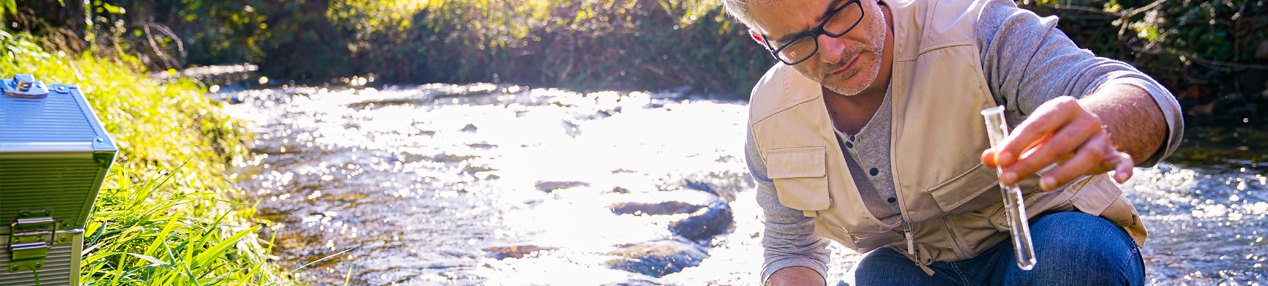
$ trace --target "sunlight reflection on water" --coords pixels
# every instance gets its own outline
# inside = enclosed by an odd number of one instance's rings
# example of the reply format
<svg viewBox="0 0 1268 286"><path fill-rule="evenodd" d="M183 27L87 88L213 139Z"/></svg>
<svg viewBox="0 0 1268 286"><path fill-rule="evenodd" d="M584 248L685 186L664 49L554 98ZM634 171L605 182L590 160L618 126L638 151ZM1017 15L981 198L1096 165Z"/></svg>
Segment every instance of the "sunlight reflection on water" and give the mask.
<svg viewBox="0 0 1268 286"><path fill-rule="evenodd" d="M747 108L743 102L665 99L666 94L598 92L583 95L566 91L485 84L461 85L432 84L423 86L334 90L302 87L244 91L228 95L245 102L225 108L233 116L248 120L256 136L250 160L240 162L237 176L249 202L259 200L259 216L276 224L260 236L267 240L277 234L278 256L304 279L320 284L343 284L345 277L354 285L410 284L505 285L756 285L761 265L761 211L753 197L742 150ZM1126 195L1139 208L1151 234L1145 253L1151 284L1253 284L1266 279L1262 250L1268 204L1263 191L1267 178L1252 172L1216 172L1166 165L1140 170L1124 187ZM697 265L659 278L610 268L620 246L662 241L683 242L667 226L689 215L618 215L609 207L620 202L657 202L673 200L704 204L716 199L703 188L729 201L735 224L722 234L699 242L709 256ZM860 255L834 244L829 281L843 280Z"/></svg>
<svg viewBox="0 0 1268 286"><path fill-rule="evenodd" d="M335 284L351 272L350 280L361 284L454 282L458 284L517 285L529 284L596 285L611 283L658 284L747 284L760 266L760 246L756 244L760 211L747 189L752 188L742 156L745 109L743 103L663 100L652 94L603 92L582 95L560 90L507 88L487 85L428 85L401 89L335 91L307 88L248 91L238 95L248 102L228 108L234 116L249 120L259 139L254 145L255 159L243 163L244 185L261 203L261 216L284 225L276 228L284 259L297 266L317 261L307 266L308 279ZM709 257L698 266L658 278L608 268L615 246L675 238L666 225L687 215L658 216L617 215L608 207L619 202L672 200L706 202L714 195L684 187L686 181L702 184L721 195L736 198L730 205L736 219L735 229L706 242ZM540 250L498 260L488 255L489 249L528 246Z"/></svg>

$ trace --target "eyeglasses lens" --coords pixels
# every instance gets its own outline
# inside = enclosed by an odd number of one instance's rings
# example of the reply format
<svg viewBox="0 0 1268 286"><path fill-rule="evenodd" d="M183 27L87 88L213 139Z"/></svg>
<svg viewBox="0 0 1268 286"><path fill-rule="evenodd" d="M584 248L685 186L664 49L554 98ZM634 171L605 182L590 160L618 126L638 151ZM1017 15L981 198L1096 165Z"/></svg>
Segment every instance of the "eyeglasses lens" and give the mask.
<svg viewBox="0 0 1268 286"><path fill-rule="evenodd" d="M860 3L857 1L851 1L846 3L846 7L839 7L842 8L823 23L822 33L832 37L840 37L854 28L860 21L863 15ZM812 56L818 49L817 37L819 33L812 32L793 41L783 46L777 54L778 58L786 64L794 64L805 60Z"/></svg>

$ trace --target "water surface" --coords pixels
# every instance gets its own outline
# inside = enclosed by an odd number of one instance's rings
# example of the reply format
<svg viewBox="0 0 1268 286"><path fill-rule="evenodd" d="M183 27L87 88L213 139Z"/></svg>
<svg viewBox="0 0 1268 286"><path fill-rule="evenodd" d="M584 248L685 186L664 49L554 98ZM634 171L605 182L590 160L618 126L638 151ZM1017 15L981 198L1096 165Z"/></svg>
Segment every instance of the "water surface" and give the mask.
<svg viewBox="0 0 1268 286"><path fill-rule="evenodd" d="M323 285L757 285L761 262L761 216L743 158L745 102L679 99L673 93L577 93L560 90L486 84L460 85L435 84L377 89L291 87L212 94L236 103L226 108L233 116L248 120L256 136L251 156L234 175L247 192L243 199L259 203L259 216L275 224L260 237L277 241L276 255L302 279ZM1233 146L1238 156L1181 151L1173 163L1140 170L1124 187L1125 195L1135 203L1151 233L1144 252L1150 285L1263 285L1268 278L1264 251L1268 197L1264 192L1268 179L1253 150ZM736 223L721 235L698 241L684 240L669 230L669 224L687 215L616 214L610 206L624 202L701 201L726 200ZM708 258L679 272L650 276L611 268L625 246L670 243L701 248ZM834 244L830 280L843 280L861 255Z"/></svg>

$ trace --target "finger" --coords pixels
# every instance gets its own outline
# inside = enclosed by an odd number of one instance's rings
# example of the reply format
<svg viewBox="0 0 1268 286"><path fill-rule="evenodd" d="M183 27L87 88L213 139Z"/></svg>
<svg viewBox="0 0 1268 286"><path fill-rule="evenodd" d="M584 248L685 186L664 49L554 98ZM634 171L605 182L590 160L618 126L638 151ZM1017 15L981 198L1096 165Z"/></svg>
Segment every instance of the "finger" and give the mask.
<svg viewBox="0 0 1268 286"><path fill-rule="evenodd" d="M1115 166L1115 171L1114 178L1119 184L1124 183L1133 176L1135 162L1131 155L1125 152L1119 152L1115 151L1115 155L1112 162Z"/></svg>
<svg viewBox="0 0 1268 286"><path fill-rule="evenodd" d="M1018 173L1014 171L1012 171L1015 165L1015 162L1013 166L1004 166L1001 164L1001 171L999 175L999 181L1005 185L1012 185L1021 180L1022 176ZM1042 147L1045 143L1043 140L1039 142L1035 142L1032 146L1027 148L1026 150L1032 150L1032 152L1036 148ZM1000 163L1000 154L996 153L996 163ZM1045 137L1044 141L1051 137ZM1023 156L1027 156L1027 154L1023 154ZM1025 174L1026 177L1030 174Z"/></svg>
<svg viewBox="0 0 1268 286"><path fill-rule="evenodd" d="M982 152L981 158L981 162L986 166L990 168L997 168L998 166L995 161L995 154L992 149L987 149Z"/></svg>
<svg viewBox="0 0 1268 286"><path fill-rule="evenodd" d="M1071 158L1043 175L1040 181L1040 187L1044 190L1050 191L1071 181L1080 176L1094 172L1097 167L1103 163L1107 151L1112 152L1105 140L1106 136L1102 133L1089 139Z"/></svg>
<svg viewBox="0 0 1268 286"><path fill-rule="evenodd" d="M1033 142L1022 151L1022 157L1030 155L1026 151L1033 151L1043 146L1052 137L1052 133L1040 138L1040 140ZM1000 181L1006 185L1011 185L1015 182L1021 180L1017 173L1007 172L1007 169L1003 170L1006 172L1000 172ZM1003 168L1006 168L1010 165L1006 165L1001 161L1002 154L997 152L994 159L996 164ZM1015 164L1017 160L1016 156L1012 156L1014 162L1011 164Z"/></svg>
<svg viewBox="0 0 1268 286"><path fill-rule="evenodd" d="M1031 117L1023 122L1004 140L1002 148L998 148L997 162L1003 166L1009 166L1034 142L1052 133L1072 119L1074 113L1070 106L1072 104L1081 109L1071 97L1059 97L1040 106Z"/></svg>
<svg viewBox="0 0 1268 286"><path fill-rule="evenodd" d="M1088 116L1078 118L1061 128L1047 141L1005 169L1004 176L1015 176L1015 178L1022 178L1058 161L1061 157L1066 156L1092 141L1092 137L1097 134L1104 134L1100 128L1099 121L1093 117ZM1092 149L1104 155L1107 145L1106 138L1100 138L1100 145L1091 146L1100 149ZM1100 162L1101 158L1097 157L1094 162ZM1081 173L1087 169L1079 171Z"/></svg>

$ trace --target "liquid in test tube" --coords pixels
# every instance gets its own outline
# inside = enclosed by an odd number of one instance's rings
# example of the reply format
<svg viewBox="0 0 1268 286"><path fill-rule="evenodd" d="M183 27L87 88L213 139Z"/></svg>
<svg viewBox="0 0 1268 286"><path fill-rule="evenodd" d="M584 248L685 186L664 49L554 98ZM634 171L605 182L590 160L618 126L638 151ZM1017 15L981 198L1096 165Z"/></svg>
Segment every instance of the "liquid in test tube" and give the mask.
<svg viewBox="0 0 1268 286"><path fill-rule="evenodd" d="M1023 270L1032 270L1036 262L1034 250L1028 224L1027 213L1025 209L1024 198L1020 188L1016 186L1005 186L1001 181L1000 185L1015 253L1019 268ZM984 118L987 131L992 148L998 147L1010 133L1005 118L1003 105L982 110L981 114ZM997 168L997 172L1002 173L1002 168Z"/></svg>

